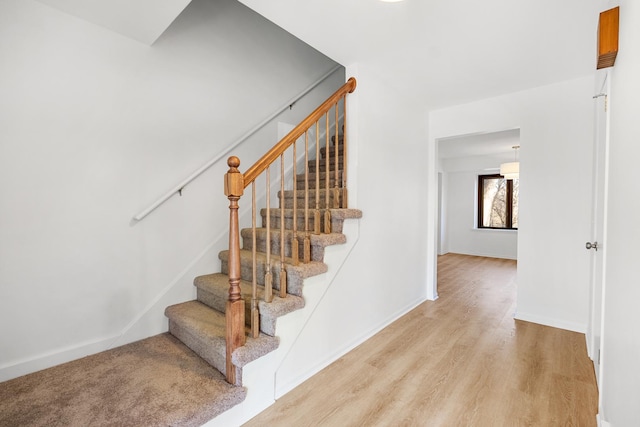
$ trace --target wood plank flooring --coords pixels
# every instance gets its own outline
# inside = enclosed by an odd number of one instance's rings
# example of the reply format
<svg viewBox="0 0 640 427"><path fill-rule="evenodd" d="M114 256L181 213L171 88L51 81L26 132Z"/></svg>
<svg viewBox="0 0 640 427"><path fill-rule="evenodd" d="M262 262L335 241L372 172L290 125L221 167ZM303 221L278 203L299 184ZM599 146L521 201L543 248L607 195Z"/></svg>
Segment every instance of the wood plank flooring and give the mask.
<svg viewBox="0 0 640 427"><path fill-rule="evenodd" d="M448 254L438 259L439 300L424 303L280 399L271 407L247 423L246 427L269 426L582 426L596 426L597 392L592 364L587 355L584 335L531 323L514 320L516 261Z"/></svg>

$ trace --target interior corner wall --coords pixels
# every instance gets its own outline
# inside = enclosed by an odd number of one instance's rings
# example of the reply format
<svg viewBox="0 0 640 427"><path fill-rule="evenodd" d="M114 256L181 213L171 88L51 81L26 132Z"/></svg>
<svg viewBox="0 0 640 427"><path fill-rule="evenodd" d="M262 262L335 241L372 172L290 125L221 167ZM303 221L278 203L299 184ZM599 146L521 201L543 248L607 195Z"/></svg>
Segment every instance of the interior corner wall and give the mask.
<svg viewBox="0 0 640 427"><path fill-rule="evenodd" d="M640 192L637 187L640 180L640 170L637 165L640 152L638 137L640 133L640 121L638 115L640 107L640 5L637 1L621 0L620 5L620 48L615 65L611 70L611 92L610 97L611 119L609 157L609 178L606 229L606 263L601 356L601 419L613 426L625 426L640 425L640 352L640 335L638 331L640 320L638 278L640 274L640 247L637 240L640 235L640 223L634 219L640 208Z"/></svg>
<svg viewBox="0 0 640 427"><path fill-rule="evenodd" d="M228 167L223 159L138 224L131 218L211 159L224 152L234 142L338 64L234 0L194 0L151 47L31 0L7 0L0 2L0 215L0 381L167 330L164 306L194 298L193 276L219 270L218 251L227 244L228 202L222 192L222 178ZM298 123L345 81L341 68L324 83L233 152L241 158L243 171L276 142L277 122Z"/></svg>
<svg viewBox="0 0 640 427"><path fill-rule="evenodd" d="M431 112L429 116L429 143L432 148L440 138L520 128L520 225L518 233L517 318L571 330L585 332L587 323L589 295L589 253L584 250L584 242L589 236L591 203L591 179L593 132L593 75L577 79ZM429 185L432 203L437 203L434 183ZM435 266L435 256L428 261ZM435 175L430 181L436 183Z"/></svg>

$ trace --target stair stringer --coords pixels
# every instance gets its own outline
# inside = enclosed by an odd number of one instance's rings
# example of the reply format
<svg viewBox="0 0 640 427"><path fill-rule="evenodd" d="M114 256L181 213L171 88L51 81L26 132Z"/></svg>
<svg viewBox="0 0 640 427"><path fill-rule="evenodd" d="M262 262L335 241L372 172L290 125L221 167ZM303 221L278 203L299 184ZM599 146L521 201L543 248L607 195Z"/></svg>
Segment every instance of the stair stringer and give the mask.
<svg viewBox="0 0 640 427"><path fill-rule="evenodd" d="M276 401L277 379L278 370L294 345L305 331L307 323L312 316L328 290L332 285L337 274L346 261L359 239L359 220L349 219L344 222L342 233L348 238L345 244L326 247L324 261L328 267L328 272L304 280L303 295L306 307L281 317L277 320L276 329L276 335L281 339L278 349L248 364L243 367L243 385L247 390L246 400L214 418L204 425L208 427L219 427L240 426L270 406Z"/></svg>

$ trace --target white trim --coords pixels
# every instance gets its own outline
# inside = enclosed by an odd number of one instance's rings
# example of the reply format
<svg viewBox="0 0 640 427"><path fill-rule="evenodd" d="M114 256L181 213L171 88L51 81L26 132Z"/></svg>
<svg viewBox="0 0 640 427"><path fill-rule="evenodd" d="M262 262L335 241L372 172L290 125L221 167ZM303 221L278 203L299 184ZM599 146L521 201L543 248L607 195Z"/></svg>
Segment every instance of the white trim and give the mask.
<svg viewBox="0 0 640 427"><path fill-rule="evenodd" d="M516 320L520 320L534 323L580 333L585 333L587 328L586 324L567 321L559 319L550 318L543 316L536 315L527 313L517 312L514 317Z"/></svg>
<svg viewBox="0 0 640 427"><path fill-rule="evenodd" d="M77 345L65 347L42 354L34 357L5 364L0 366L0 382L5 381L54 366L99 352L109 348L109 344L119 336L115 335L81 343Z"/></svg>
<svg viewBox="0 0 640 427"><path fill-rule="evenodd" d="M471 231L476 232L487 232L508 233L516 233L517 235L518 229L510 229L490 228L485 228L473 227L472 226Z"/></svg>
<svg viewBox="0 0 640 427"><path fill-rule="evenodd" d="M604 420L601 414L597 414L596 417L597 426L600 427L612 427L612 424Z"/></svg>
<svg viewBox="0 0 640 427"><path fill-rule="evenodd" d="M417 307L427 300L423 299L417 302L413 302L407 306L401 309L368 331L362 334L343 347L338 349L328 356L322 361L316 364L300 375L295 378L290 380L285 383L280 383L276 380L275 398L278 399L280 398L340 358L378 333L391 324Z"/></svg>
<svg viewBox="0 0 640 427"><path fill-rule="evenodd" d="M514 256L510 254L489 253L480 251L476 252L458 252L450 251L446 253L453 253L463 255L475 256L482 257L502 259L517 260L517 256Z"/></svg>

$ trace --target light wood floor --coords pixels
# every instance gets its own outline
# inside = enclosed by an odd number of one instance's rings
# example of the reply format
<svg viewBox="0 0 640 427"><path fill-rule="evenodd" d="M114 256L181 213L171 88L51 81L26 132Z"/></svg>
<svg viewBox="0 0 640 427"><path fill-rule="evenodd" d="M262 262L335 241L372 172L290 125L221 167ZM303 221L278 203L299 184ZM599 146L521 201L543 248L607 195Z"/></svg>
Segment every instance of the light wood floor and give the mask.
<svg viewBox="0 0 640 427"><path fill-rule="evenodd" d="M515 308L515 261L449 254L438 258L439 297L437 301L424 303L280 399L272 406L244 426L252 426L569 426L596 426L597 392L592 365L587 356L584 335L512 319Z"/></svg>

